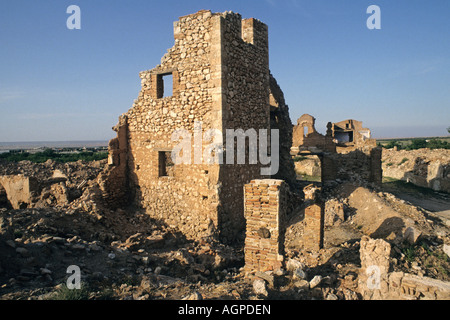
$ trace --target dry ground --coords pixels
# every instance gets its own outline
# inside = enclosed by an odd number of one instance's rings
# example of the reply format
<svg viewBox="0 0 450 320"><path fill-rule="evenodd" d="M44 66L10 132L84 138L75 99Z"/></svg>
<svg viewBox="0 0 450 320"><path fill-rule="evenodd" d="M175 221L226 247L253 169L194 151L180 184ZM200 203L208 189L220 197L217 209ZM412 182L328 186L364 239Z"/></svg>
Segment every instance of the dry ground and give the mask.
<svg viewBox="0 0 450 320"><path fill-rule="evenodd" d="M159 221L152 219L142 211L133 207L112 211L96 202L96 190L93 185L85 187L69 205L15 210L0 207L0 299L9 300L32 299L184 299L236 299L240 300L261 299L332 299L348 300L360 298L356 287L359 266L359 241L363 235L387 239L393 247L392 266L394 270L400 270L447 281L450 280L450 262L443 250L444 243L449 243L449 230L444 212L450 203L447 195L388 182L380 189L343 184L325 193L327 199L344 203L344 220L326 228L324 248L317 252L306 252L295 246L286 248L286 262L294 261L304 273L301 277L296 268L272 275L274 284L268 286L266 295L254 291L252 280L245 277L242 271L244 257L241 245L227 246L211 239L188 241L182 234ZM65 172L75 187L81 179L89 178L94 169L84 173L81 164L61 167L50 163L39 167L40 175L51 174L56 167ZM65 287L68 265L77 265L81 268L82 290L69 290ZM422 234L414 244L404 241L401 234L408 225L415 228ZM302 220L299 216L295 223L289 227L291 239L301 239ZM316 275L323 280L313 288L311 282ZM25 172L29 169L25 163L20 170ZM8 171L17 170L9 166Z"/></svg>

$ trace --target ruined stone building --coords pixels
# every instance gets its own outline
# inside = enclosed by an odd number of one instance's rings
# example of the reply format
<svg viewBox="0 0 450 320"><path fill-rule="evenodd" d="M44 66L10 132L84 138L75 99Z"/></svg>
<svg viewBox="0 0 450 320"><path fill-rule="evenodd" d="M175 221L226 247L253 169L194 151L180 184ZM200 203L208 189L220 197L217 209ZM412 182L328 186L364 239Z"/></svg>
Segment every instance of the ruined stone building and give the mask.
<svg viewBox="0 0 450 320"><path fill-rule="evenodd" d="M198 238L217 232L224 241L232 241L244 235L244 185L253 179L276 178L292 183L295 179L290 152L292 137L292 125L282 92L269 70L268 29L264 23L252 18L243 20L239 14L231 12L215 13L203 10L191 15L184 16L174 23L174 33L175 43L161 59L161 63L154 68L140 73L142 88L131 109L120 117L116 127L117 137L110 141L109 169L100 179L104 196L112 205L135 204L144 208L152 216L171 226L177 226L187 237ZM254 164L247 160L245 164L211 163L196 161L199 153L205 152L205 144L211 143L205 135L212 129L217 130L225 141L226 129L242 130L279 129L280 145L280 168L274 176L262 176L261 171L262 165L260 161ZM191 163L173 165L170 154L180 142L177 136L173 141L173 132L182 129L192 134ZM223 150L224 160L227 153L234 150Z"/></svg>
<svg viewBox="0 0 450 320"><path fill-rule="evenodd" d="M135 205L143 208L152 217L180 230L187 238L198 239L213 235L225 242L245 242L245 264L248 272L274 270L283 265L284 237L289 215L301 206L305 216L304 247L308 250L318 250L323 246L324 207L320 197L320 189L312 185L300 190L296 180L292 155L308 153L321 156L324 181L343 178L345 173L357 174L368 181L381 181L381 171L377 171L377 159L372 146L368 147L367 140L359 139L359 134L366 136L357 121L352 121L346 131L338 131L341 124L329 125L325 137L315 130L314 117L304 114L293 127L283 93L269 69L268 28L264 23L252 18L243 20L239 14L231 12L215 13L205 10L182 17L174 23L175 45L161 58L161 63L154 68L140 73L142 89L130 110L121 115L114 129L118 135L109 143L109 166L98 178L104 199L114 206ZM274 172L261 171L266 165L258 152L258 162L250 159L250 146L255 144L269 156L278 155L279 164ZM234 136L229 143L228 130L260 133L255 142L245 135L245 162L238 162L238 137ZM350 137L349 129L354 130L352 146L339 144L334 141L346 134ZM272 128L278 130L278 149L274 149ZM348 155L337 151L341 147L348 148ZM180 142L187 142L188 148L179 149ZM268 145L260 145L265 139Z"/></svg>
<svg viewBox="0 0 450 320"><path fill-rule="evenodd" d="M371 139L371 133L370 129L362 127L362 122L356 120L351 119L343 121L336 123L332 123L331 129L333 138L338 145L346 147L353 146L357 146L367 144L374 146L376 145L375 140Z"/></svg>
<svg viewBox="0 0 450 320"><path fill-rule="evenodd" d="M337 179L370 182L380 184L382 180L381 157L382 149L376 145L376 140L370 138L371 134L369 129L362 127L362 122L355 120L347 120L336 123L328 122L326 136L317 132L315 126L315 117L305 114L298 119L297 123L293 128L293 141L291 152L292 156L301 155L314 155L319 157L321 165L321 177L323 184Z"/></svg>

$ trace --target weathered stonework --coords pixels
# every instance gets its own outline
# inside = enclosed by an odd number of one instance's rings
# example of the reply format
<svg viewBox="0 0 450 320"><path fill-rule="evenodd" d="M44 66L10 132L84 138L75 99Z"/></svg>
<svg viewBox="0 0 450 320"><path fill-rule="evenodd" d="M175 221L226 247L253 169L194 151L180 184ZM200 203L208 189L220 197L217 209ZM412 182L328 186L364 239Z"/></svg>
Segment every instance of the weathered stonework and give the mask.
<svg viewBox="0 0 450 320"><path fill-rule="evenodd" d="M6 195L7 199L9 203L13 209L18 209L30 207L35 199L34 199L39 193L39 185L38 180L32 177L28 177L21 175L13 175L9 176L0 176L0 185L4 191Z"/></svg>
<svg viewBox="0 0 450 320"><path fill-rule="evenodd" d="M263 272L277 270L283 266L285 222L287 211L287 185L283 180L265 179L263 180L253 180L244 186L245 202L246 236L245 243L245 268L246 272L251 273L257 271Z"/></svg>
<svg viewBox="0 0 450 320"><path fill-rule="evenodd" d="M304 221L303 248L308 251L316 251L320 250L323 246L324 234L324 204L320 198L320 189L313 186L314 185L310 185L304 188L305 197L304 212Z"/></svg>
<svg viewBox="0 0 450 320"><path fill-rule="evenodd" d="M391 247L389 243L381 239L372 239L366 236L361 239L360 257L361 259L361 267L358 279L358 289L364 300L415 300L419 299L434 300L446 300L450 299L450 283L426 277L422 277L402 272L390 272L390 257Z"/></svg>
<svg viewBox="0 0 450 320"><path fill-rule="evenodd" d="M326 184L337 179L347 181L370 182L376 184L381 184L382 178L382 169L381 164L382 148L376 146L376 140L370 138L370 130L362 127L362 122L354 120L348 120L337 123L328 123L326 136L318 133L315 128L315 118L310 115L305 114L298 119L297 124L293 128L293 143L291 149L291 156L303 155L301 156L315 155L319 157L321 170L321 181ZM297 171L302 171L301 163L298 163Z"/></svg>
<svg viewBox="0 0 450 320"><path fill-rule="evenodd" d="M405 150L383 149L383 159L382 167L384 176L402 180L423 187L431 188L436 191L442 191L450 193L450 150L446 149L439 149L431 150L426 148L415 150Z"/></svg>
<svg viewBox="0 0 450 320"><path fill-rule="evenodd" d="M389 260L391 249L391 245L382 239L371 239L365 235L360 242L360 247L361 267L359 277L359 286L361 295L369 300L382 298L382 293L388 291L388 276L390 265Z"/></svg>
<svg viewBox="0 0 450 320"><path fill-rule="evenodd" d="M371 139L371 133L370 129L362 127L362 121L352 120L354 119L349 119L340 122L331 124L331 133L332 137L339 147L348 147L369 146L376 147L376 140Z"/></svg>
<svg viewBox="0 0 450 320"><path fill-rule="evenodd" d="M218 233L224 241L241 240L245 226L242 186L253 179L270 178L261 174L262 163L250 164L247 158L245 164L206 163L196 156L203 153L211 141L204 135L211 129L219 130L225 143L227 129L244 131L276 128L280 130L280 170L275 177L292 182L295 177L289 153L292 136L289 114L281 91L269 70L268 47L268 27L257 19L242 19L240 15L232 12L219 13L204 10L182 17L174 23L174 33L175 43L161 59L161 63L154 68L140 73L142 88L131 109L121 116L117 128L118 138L110 143L110 167L99 180L105 197L115 204L131 202L145 208L151 216L177 228L189 238L199 238ZM191 164L178 164L169 168L167 163L168 155L181 141L179 136L172 136L175 131L180 129L191 133ZM164 88L171 85L165 81L166 75L172 75L172 94L167 96ZM226 160L226 148L222 156Z"/></svg>

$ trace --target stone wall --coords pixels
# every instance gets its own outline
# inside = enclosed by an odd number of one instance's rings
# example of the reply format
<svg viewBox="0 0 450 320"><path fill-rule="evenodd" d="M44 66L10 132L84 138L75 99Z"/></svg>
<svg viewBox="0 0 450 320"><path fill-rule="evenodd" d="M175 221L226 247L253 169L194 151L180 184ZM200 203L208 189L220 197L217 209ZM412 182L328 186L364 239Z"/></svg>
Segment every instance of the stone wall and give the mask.
<svg viewBox="0 0 450 320"><path fill-rule="evenodd" d="M360 257L361 259L361 267L358 279L358 289L364 300L414 300L418 299L435 300L450 300L450 283L426 277L422 277L402 272L390 272L390 257L391 247L389 243L381 239L374 240L366 236L361 239Z"/></svg>
<svg viewBox="0 0 450 320"><path fill-rule="evenodd" d="M388 284L388 274L390 271L390 264L389 259L391 251L391 245L382 239L372 239L366 236L360 240L360 249L361 269L358 277L360 292L363 297L368 300L377 299L382 299L384 293L389 291Z"/></svg>
<svg viewBox="0 0 450 320"><path fill-rule="evenodd" d="M202 139L206 130L212 128L223 129L220 121L221 107L221 95L220 90L222 75L220 56L221 40L217 33L220 32L221 17L213 15L208 11L201 11L195 14L182 17L174 25L175 44L168 51L161 60L161 64L150 70L140 73L142 88L132 108L126 113L128 126L128 165L131 194L134 202L145 208L150 215L174 227L176 226L188 236L205 235L211 222L217 226L218 222L216 206L219 201L217 184L219 172L217 165L208 165L194 159L194 153L198 150L203 151L201 141L192 139L191 156L189 160L199 164L181 164L174 166L171 175L161 174L161 154L170 152L180 141L178 136L172 142L172 133L177 129L184 129L193 136L195 132ZM173 90L171 96L163 97L163 75L172 73Z"/></svg>
<svg viewBox="0 0 450 320"><path fill-rule="evenodd" d="M285 222L287 212L288 192L287 194L288 186L284 181L272 179L265 179L261 180L253 180L244 186L245 202L246 236L245 243L245 268L246 272L251 273L258 271L263 272L277 270L283 266Z"/></svg>
<svg viewBox="0 0 450 320"><path fill-rule="evenodd" d="M33 202L37 201L40 191L38 180L32 177L28 177L21 175L9 175L7 176L0 176L0 184L5 192L7 199L9 203L13 209L17 209L26 208L32 206Z"/></svg>
<svg viewBox="0 0 450 320"><path fill-rule="evenodd" d="M345 181L366 182L381 184L382 178L381 158L382 152L381 148L376 146L376 140L368 138L360 134L358 130L370 132L370 130L361 127L361 122L353 120L349 120L352 124L348 130L352 131L355 139L350 143L339 144L334 137L334 124L328 122L326 135L319 134L315 128L315 118L308 114L304 114L297 120L297 124L293 128L293 143L291 149L291 155L295 156L299 155L306 156L310 154L318 156L320 160L321 174L321 181L325 183L333 182L337 179ZM347 121L343 122L344 128Z"/></svg>
<svg viewBox="0 0 450 320"><path fill-rule="evenodd" d="M335 153L324 153L323 157L322 172L323 174L322 181L326 182L338 179L344 181L369 182L377 184L381 184L382 180L382 171L381 162L382 148L378 147L372 147L368 146L364 147L342 149Z"/></svg>
<svg viewBox="0 0 450 320"><path fill-rule="evenodd" d="M276 101L278 108L272 118L280 120L280 128L290 124L289 113L280 89L270 74L268 56L268 27L256 19L242 19L240 15L232 12L218 13L203 10L183 17L174 23L174 46L169 49L155 68L140 73L142 88L131 109L120 117L119 125L123 130L118 132L118 141L113 141L110 147L111 166L100 181L105 196L127 204L127 198L146 209L150 215L180 229L188 238L195 238L219 234L225 242L243 239L243 231L245 227L242 186L254 179L264 178L260 170L267 165L249 163L247 143L245 164L236 164L236 152L237 138L228 146L227 130L255 130L259 138L261 129L271 131L271 101ZM289 170L294 168L288 153L292 138L290 130L283 129L280 139L283 146L280 167L282 171L278 177L292 179ZM206 163L203 155L206 149L213 142L223 142L225 149L213 148L213 155L222 156L222 162ZM177 129L191 134L186 143L191 144L190 150L177 150L182 138L178 135L172 136ZM166 168L166 164L175 148L179 157L189 161ZM164 88L170 85L165 79L172 74L172 95L167 96ZM211 129L217 130L213 140L205 136ZM231 163L227 160L227 152L235 158ZM125 131L125 141L121 142L120 134ZM126 190L125 194L117 194L117 190ZM125 160L126 166L121 168Z"/></svg>
<svg viewBox="0 0 450 320"><path fill-rule="evenodd" d="M321 177L321 161L319 157L317 156L311 156L305 155L300 159L294 162L295 169L295 173L298 175L306 175L310 176Z"/></svg>
<svg viewBox="0 0 450 320"><path fill-rule="evenodd" d="M272 178L284 180L292 187L296 181L296 175L293 161L290 152L293 141L293 137L292 124L289 113L289 108L285 101L284 95L275 78L270 74L270 129L279 129L279 152L280 162L279 171Z"/></svg>
<svg viewBox="0 0 450 320"><path fill-rule="evenodd" d="M222 20L222 59L221 63L222 71L222 115L223 131L241 129L245 132L249 129L254 129L257 133L261 129L270 129L270 114L269 97L270 91L269 80L270 74L268 60L268 30L266 25L255 19L242 20L239 14L226 14ZM220 193L219 224L223 234L229 241L240 237L245 227L245 223L243 215L243 200L242 186L254 179L264 178L261 174L261 164L249 164L249 160L246 156L246 164L228 163L221 166L219 179L221 184ZM225 151L226 158L230 149Z"/></svg>
<svg viewBox="0 0 450 320"><path fill-rule="evenodd" d="M444 191L450 194L450 150L441 149L431 150L430 149L406 150L383 149L382 164L383 172L383 176L389 177L409 182L422 187L432 188L437 191Z"/></svg>
<svg viewBox="0 0 450 320"><path fill-rule="evenodd" d="M107 204L112 208L123 207L130 203L130 195L128 191L128 168L127 164L128 158L128 143L127 138L128 130L127 117L120 117L118 125L113 128L117 133L117 137L111 140L110 141L108 147L108 164L103 171L98 175L97 180L99 186L102 193L102 197Z"/></svg>

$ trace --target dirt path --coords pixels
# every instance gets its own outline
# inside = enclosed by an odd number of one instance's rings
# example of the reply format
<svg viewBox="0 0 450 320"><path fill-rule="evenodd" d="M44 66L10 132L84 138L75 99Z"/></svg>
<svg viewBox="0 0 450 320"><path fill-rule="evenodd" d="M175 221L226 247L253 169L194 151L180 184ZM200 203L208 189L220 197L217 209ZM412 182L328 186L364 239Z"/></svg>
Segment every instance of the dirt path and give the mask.
<svg viewBox="0 0 450 320"><path fill-rule="evenodd" d="M420 188L404 182L396 183L387 182L389 183L383 183L383 191L389 192L406 201L414 205L422 208L439 217L444 219L450 223L450 194L436 192L431 189Z"/></svg>

